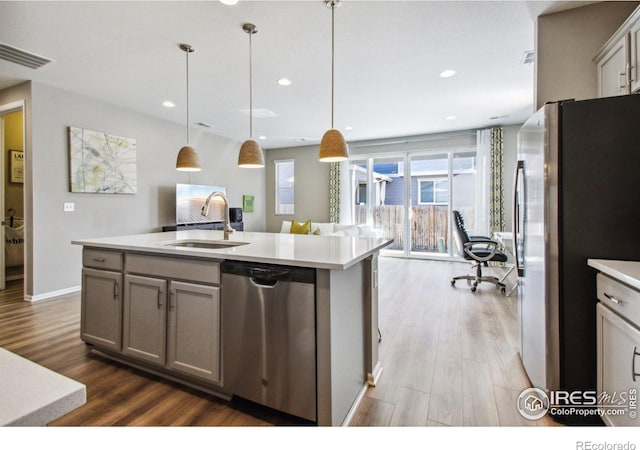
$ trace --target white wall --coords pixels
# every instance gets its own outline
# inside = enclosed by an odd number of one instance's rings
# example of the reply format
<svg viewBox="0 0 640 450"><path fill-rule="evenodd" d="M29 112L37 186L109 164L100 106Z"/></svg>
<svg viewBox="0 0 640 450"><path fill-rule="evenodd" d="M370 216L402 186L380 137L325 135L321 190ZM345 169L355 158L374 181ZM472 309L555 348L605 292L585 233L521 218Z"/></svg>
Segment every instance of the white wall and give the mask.
<svg viewBox="0 0 640 450"><path fill-rule="evenodd" d="M265 227L264 191L265 181L264 170L241 169L236 166L239 143L193 129L191 143L200 155L203 171L189 175L175 170L175 158L180 147L184 145L185 130L183 126L140 114L123 108L38 83L32 83L31 100L31 131L32 145L27 147L29 162L27 169L32 186L33 282L27 289L27 294L36 298L43 297L51 293L79 286L81 269L81 248L70 243L74 239L152 232L175 222L175 183L213 184L226 186L231 206L242 206L242 194L255 195L255 212L244 214L245 229L251 231L263 231ZM135 195L69 193L69 165L68 126L73 126L106 132L137 139L137 176L138 190ZM75 212L63 213L63 202L75 202Z"/></svg>

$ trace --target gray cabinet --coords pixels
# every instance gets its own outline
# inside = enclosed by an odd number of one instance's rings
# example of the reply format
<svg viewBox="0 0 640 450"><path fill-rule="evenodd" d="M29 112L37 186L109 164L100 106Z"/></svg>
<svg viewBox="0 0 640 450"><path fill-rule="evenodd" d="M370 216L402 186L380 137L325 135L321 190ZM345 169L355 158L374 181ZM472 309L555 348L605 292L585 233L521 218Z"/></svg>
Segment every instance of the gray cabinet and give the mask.
<svg viewBox="0 0 640 450"><path fill-rule="evenodd" d="M167 280L131 275L126 275L124 283L123 339L123 353L155 364L164 365L166 360L165 343L167 287Z"/></svg>
<svg viewBox="0 0 640 450"><path fill-rule="evenodd" d="M219 268L218 262L127 253L125 272L123 327L123 354L155 364L176 372L221 386L221 342Z"/></svg>
<svg viewBox="0 0 640 450"><path fill-rule="evenodd" d="M82 273L81 318L81 338L86 342L110 349L119 351L121 347L122 305L121 287L122 283L122 274L117 272L87 268L83 268Z"/></svg>
<svg viewBox="0 0 640 450"><path fill-rule="evenodd" d="M602 409L621 406L628 408L629 396L636 396L640 390L640 330L633 326L609 309L598 303L597 308L598 352L598 393L605 393L613 398L612 405L605 405ZM637 405L633 410L628 409L619 415L605 413L602 418L607 425L614 426L640 426L638 415Z"/></svg>
<svg viewBox="0 0 640 450"><path fill-rule="evenodd" d="M599 302L596 307L597 321L597 388L603 421L609 426L639 426L640 422L637 399L640 388L640 292L626 284L602 274L597 274L597 294Z"/></svg>
<svg viewBox="0 0 640 450"><path fill-rule="evenodd" d="M217 384L221 384L220 367L221 354L220 302L220 287L172 281L169 290L169 315L167 349L168 356L167 365L173 370L208 380Z"/></svg>
<svg viewBox="0 0 640 450"><path fill-rule="evenodd" d="M605 97L632 94L640 89L640 84L638 62L640 58L638 45L640 38L640 6L631 15L616 32L603 47L594 59L597 69L597 89L598 97Z"/></svg>

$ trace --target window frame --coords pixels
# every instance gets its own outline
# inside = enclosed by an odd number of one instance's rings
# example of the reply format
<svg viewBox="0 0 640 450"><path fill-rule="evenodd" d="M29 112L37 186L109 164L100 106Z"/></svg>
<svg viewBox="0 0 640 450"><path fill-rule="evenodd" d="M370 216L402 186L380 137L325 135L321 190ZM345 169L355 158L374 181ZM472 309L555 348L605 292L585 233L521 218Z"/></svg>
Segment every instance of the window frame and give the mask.
<svg viewBox="0 0 640 450"><path fill-rule="evenodd" d="M450 190L448 176L443 176L441 177L431 177L427 178L423 177L417 179L418 184L417 189L418 196L417 203L419 205L449 205L449 192ZM436 185L438 181L443 181L447 182L447 200L443 202L437 201L436 189ZM428 183L428 182L432 183L433 187L433 201L429 202L422 200L422 191L421 187L422 183Z"/></svg>

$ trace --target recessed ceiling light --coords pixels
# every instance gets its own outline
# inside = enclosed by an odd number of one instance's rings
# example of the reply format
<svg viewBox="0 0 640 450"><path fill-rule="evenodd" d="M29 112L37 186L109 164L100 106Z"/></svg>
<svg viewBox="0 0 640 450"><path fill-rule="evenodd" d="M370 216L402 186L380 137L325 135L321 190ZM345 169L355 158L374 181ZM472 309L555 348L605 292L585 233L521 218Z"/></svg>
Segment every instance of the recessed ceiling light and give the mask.
<svg viewBox="0 0 640 450"><path fill-rule="evenodd" d="M351 126L347 126L344 128L347 132L348 131L352 130L352 127Z"/></svg>
<svg viewBox="0 0 640 450"><path fill-rule="evenodd" d="M257 139L261 140L265 140L268 138L265 136L259 136L259 138Z"/></svg>
<svg viewBox="0 0 640 450"><path fill-rule="evenodd" d="M289 86L291 83L292 82L288 79L286 78L282 78L278 80L278 84L282 86Z"/></svg>
<svg viewBox="0 0 640 450"><path fill-rule="evenodd" d="M239 0L220 0L220 2L226 5L233 5L237 4Z"/></svg>
<svg viewBox="0 0 640 450"><path fill-rule="evenodd" d="M176 106L172 101L167 100L162 103L163 106L168 108L172 108Z"/></svg>
<svg viewBox="0 0 640 450"><path fill-rule="evenodd" d="M446 69L448 70L445 70L440 73L440 77L445 78L451 77L456 74L456 71L451 69Z"/></svg>
<svg viewBox="0 0 640 450"><path fill-rule="evenodd" d="M456 118L456 116L452 115L445 117L446 120L455 120Z"/></svg>

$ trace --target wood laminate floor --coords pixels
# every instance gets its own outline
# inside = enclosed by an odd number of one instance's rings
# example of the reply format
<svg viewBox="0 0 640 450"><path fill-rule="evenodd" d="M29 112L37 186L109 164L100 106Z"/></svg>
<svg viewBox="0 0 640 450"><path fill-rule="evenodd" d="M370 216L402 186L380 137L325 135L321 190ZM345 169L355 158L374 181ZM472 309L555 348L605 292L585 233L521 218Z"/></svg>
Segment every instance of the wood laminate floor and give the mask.
<svg viewBox="0 0 640 450"><path fill-rule="evenodd" d="M379 300L381 333L380 357L384 369L379 385L369 389L352 422L353 426L521 426L554 425L552 420L529 421L521 417L515 406L516 398L528 383L517 354L518 336L516 297L505 297L490 285L481 284L476 293L471 293L463 281L454 288L449 284L451 276L465 273L470 268L467 264L390 258L381 258ZM62 426L185 426L189 425L220 426L306 425L296 419L244 401L226 401L114 362L89 352L79 337L80 295L75 294L52 300L31 303L23 301L22 281L11 281L0 295L0 346L84 384L87 388L87 404L50 424Z"/></svg>

